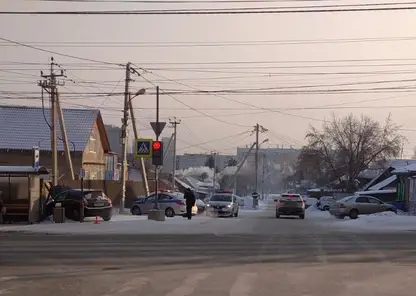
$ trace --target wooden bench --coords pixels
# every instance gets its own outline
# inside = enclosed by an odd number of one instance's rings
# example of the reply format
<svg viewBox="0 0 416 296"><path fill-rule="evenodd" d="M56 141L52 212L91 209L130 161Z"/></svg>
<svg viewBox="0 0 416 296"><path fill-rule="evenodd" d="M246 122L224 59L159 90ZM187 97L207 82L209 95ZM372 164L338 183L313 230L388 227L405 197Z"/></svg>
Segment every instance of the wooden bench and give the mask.
<svg viewBox="0 0 416 296"><path fill-rule="evenodd" d="M12 222L13 221L21 221L28 220L29 218L29 205L27 204L4 204L5 208L6 208L6 212L4 216L4 221Z"/></svg>

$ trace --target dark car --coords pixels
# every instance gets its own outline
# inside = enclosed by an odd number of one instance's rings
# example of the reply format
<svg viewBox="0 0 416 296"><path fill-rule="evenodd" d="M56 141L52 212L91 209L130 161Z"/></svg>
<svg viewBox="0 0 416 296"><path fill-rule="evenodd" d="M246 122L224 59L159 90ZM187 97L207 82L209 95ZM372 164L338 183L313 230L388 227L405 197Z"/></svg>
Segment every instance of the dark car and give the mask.
<svg viewBox="0 0 416 296"><path fill-rule="evenodd" d="M276 205L276 218L280 218L281 215L284 215L297 216L302 219L306 218L305 217L305 203L301 196L298 194L282 194L280 198L277 200Z"/></svg>
<svg viewBox="0 0 416 296"><path fill-rule="evenodd" d="M70 189L60 193L53 197L47 206L48 210L48 214L52 214L53 209L58 202L65 208L65 216L70 219L77 221L80 221L82 203L84 210L84 217L101 217L105 221L111 220L112 214L112 202L102 190L90 189L85 189L82 191L79 189Z"/></svg>

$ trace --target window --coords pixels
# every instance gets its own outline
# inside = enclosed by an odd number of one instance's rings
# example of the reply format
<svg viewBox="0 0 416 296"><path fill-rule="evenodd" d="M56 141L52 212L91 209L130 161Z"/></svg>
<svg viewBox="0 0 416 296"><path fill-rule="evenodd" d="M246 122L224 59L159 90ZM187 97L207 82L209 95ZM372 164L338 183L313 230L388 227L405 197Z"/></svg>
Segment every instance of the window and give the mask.
<svg viewBox="0 0 416 296"><path fill-rule="evenodd" d="M90 136L88 145L89 149L89 152L96 153L97 151L97 142L96 131L94 128Z"/></svg>
<svg viewBox="0 0 416 296"><path fill-rule="evenodd" d="M168 200L172 199L169 195L163 194L159 194L158 196L158 200Z"/></svg>
<svg viewBox="0 0 416 296"><path fill-rule="evenodd" d="M360 196L362 197L357 197L356 202L357 203L369 203L368 198L366 197Z"/></svg>
<svg viewBox="0 0 416 296"><path fill-rule="evenodd" d="M64 201L68 194L68 192L64 192L55 197L55 200L56 202L60 202Z"/></svg>
<svg viewBox="0 0 416 296"><path fill-rule="evenodd" d="M382 202L377 199L369 197L368 200L371 204L382 204Z"/></svg>
<svg viewBox="0 0 416 296"><path fill-rule="evenodd" d="M146 199L146 203L154 202L155 198L155 195L152 195L147 198Z"/></svg>
<svg viewBox="0 0 416 296"><path fill-rule="evenodd" d="M227 202L231 202L232 200L232 196L230 195L213 195L210 199L210 201L214 201Z"/></svg>

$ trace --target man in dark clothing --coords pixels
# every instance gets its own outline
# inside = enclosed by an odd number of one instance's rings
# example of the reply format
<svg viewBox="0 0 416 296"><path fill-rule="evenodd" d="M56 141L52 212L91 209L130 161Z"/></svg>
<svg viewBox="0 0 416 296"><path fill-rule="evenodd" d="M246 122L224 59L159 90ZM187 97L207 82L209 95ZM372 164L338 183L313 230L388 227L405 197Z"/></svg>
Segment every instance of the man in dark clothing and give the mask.
<svg viewBox="0 0 416 296"><path fill-rule="evenodd" d="M190 188L188 188L185 190L184 197L186 201L186 217L189 219L193 218L192 217L192 208L195 204L196 200L195 196L193 192Z"/></svg>

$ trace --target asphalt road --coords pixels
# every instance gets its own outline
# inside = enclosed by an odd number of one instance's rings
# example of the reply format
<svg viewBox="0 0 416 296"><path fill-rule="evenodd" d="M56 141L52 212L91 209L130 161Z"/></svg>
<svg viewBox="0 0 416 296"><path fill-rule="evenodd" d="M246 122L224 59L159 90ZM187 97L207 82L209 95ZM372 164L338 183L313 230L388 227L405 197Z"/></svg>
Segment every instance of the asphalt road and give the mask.
<svg viewBox="0 0 416 296"><path fill-rule="evenodd" d="M385 234L381 233L351 233L329 230L311 220L271 219L261 213L246 217L242 223L252 226L247 234L161 235L61 235L10 233L0 233L0 295L63 296L85 295L116 296L144 295L149 296L209 296L284 295L309 296L378 295L412 295L416 257L416 233Z"/></svg>

